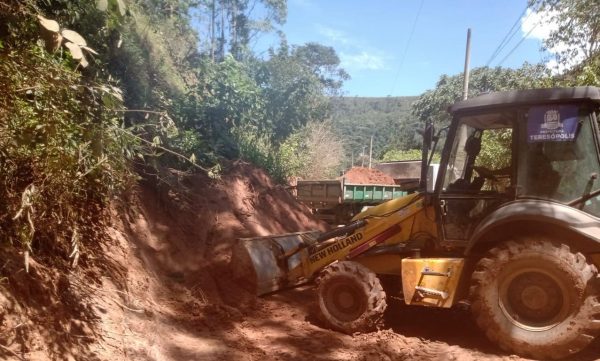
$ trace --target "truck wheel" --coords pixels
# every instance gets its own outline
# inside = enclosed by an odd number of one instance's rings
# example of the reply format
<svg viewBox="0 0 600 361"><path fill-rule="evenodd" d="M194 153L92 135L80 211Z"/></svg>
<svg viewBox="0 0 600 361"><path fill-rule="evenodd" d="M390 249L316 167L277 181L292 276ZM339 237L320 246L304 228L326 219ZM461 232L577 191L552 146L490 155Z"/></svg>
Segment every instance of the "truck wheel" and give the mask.
<svg viewBox="0 0 600 361"><path fill-rule="evenodd" d="M387 306L385 293L378 278L371 270L357 263L349 261L343 261L332 264L324 270L318 280L318 304L323 318L333 329L350 334L357 332L373 330L380 321Z"/></svg>
<svg viewBox="0 0 600 361"><path fill-rule="evenodd" d="M518 242L510 241L490 250L488 254L478 262L472 277L471 296L473 313L478 324L490 340L500 345L504 350L541 359L559 359L580 351L592 341L600 328L600 312L599 291L595 284L597 272L596 267L588 263L582 253L572 253L567 245L557 245L545 238L526 238Z"/></svg>

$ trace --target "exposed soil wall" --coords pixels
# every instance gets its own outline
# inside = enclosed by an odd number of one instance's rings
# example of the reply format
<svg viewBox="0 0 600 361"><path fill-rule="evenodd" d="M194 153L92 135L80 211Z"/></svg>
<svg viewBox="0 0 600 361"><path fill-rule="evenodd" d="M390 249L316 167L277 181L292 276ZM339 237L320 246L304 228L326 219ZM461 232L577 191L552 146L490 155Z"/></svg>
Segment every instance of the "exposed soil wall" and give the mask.
<svg viewBox="0 0 600 361"><path fill-rule="evenodd" d="M67 267L52 268L45 259L33 262L29 275L23 271L21 255L16 252L0 254L0 359L19 360L178 360L521 360L515 356L505 355L487 341L470 319L467 312L403 307L399 300L391 298L384 328L378 332L350 336L329 330L318 320L313 290L310 285L259 298L245 292L244 288L232 281L227 264L230 254L229 248L235 238L314 229L325 229L325 225L312 218L308 209L295 201L282 187L274 185L263 171L238 161L226 169L221 180L213 180L203 175L188 175L172 171L159 186L143 182L126 197L116 202L105 224L107 238L88 242L79 266L73 270ZM600 352L596 344L586 354L577 359L593 360Z"/></svg>

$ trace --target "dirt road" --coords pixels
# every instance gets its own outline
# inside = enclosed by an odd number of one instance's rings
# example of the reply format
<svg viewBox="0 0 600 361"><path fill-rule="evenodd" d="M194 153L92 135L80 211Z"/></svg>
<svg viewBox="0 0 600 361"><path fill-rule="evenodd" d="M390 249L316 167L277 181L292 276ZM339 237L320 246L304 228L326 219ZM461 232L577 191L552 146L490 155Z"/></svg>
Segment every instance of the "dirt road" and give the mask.
<svg viewBox="0 0 600 361"><path fill-rule="evenodd" d="M524 360L516 356L504 354L488 341L471 320L467 311L453 310L448 311L406 307L398 300L390 299L384 326L380 331L366 334L346 335L326 329L317 316L313 289L310 285L258 298L248 293L231 279L228 263L232 241L236 238L313 229L325 229L325 225L318 222L282 188L274 185L263 172L243 163L231 165L219 182L200 176L189 176L173 172L168 187L142 184L113 208L106 226L107 239L88 244L78 268L54 270L44 258L35 261L29 275L23 273L18 253L0 255L6 262L0 272L5 292L0 297L0 359L19 360L151 360L155 361L210 360ZM600 346L596 342L585 354L576 356L573 360L596 360L600 355Z"/></svg>

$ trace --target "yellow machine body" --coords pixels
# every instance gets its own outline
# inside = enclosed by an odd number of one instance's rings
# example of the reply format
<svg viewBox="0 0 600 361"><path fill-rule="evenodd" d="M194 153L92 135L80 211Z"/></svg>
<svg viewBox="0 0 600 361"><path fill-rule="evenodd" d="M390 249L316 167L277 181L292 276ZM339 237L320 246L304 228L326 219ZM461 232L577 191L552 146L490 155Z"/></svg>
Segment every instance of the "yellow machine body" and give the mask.
<svg viewBox="0 0 600 361"><path fill-rule="evenodd" d="M246 280L246 284L253 286L259 295L304 283L314 278L322 269L336 261L351 260L365 266L378 274L388 274L401 276L406 302L412 304L440 307L450 307L454 301L464 263L463 259L433 258L407 258L407 253L387 253L367 252L375 247L395 246L404 247L417 235L437 238L437 228L433 209L425 204L423 194L416 193L398 199L392 200L358 214L353 218L353 222L364 221L364 225L346 235L319 242L315 233L300 233L239 240L234 249L232 260L236 277Z"/></svg>
<svg viewBox="0 0 600 361"><path fill-rule="evenodd" d="M367 224L363 227L358 229L352 234L346 237L328 241L317 247L309 248L303 255L303 269L290 270L291 280L301 274L310 276L319 271L324 267L336 260L355 260L366 251L377 245L390 245L408 242L414 232L431 231L435 232L436 228L434 223L426 220L423 199L420 194L414 194L387 202L367 210L355 216L353 220L367 219ZM391 272L400 274L400 264L397 263L397 272ZM386 268L395 268L390 265L381 265ZM377 269L372 270L378 274Z"/></svg>
<svg viewBox="0 0 600 361"><path fill-rule="evenodd" d="M464 266L464 258L406 258L402 260L402 283L405 302L410 305L418 305L449 308L454 304L455 298Z"/></svg>
<svg viewBox="0 0 600 361"><path fill-rule="evenodd" d="M422 163L419 192L386 202L358 214L348 224L326 232L292 234L240 241L232 258L247 264L236 273L245 276L255 274L258 295L317 279L317 303L323 321L331 328L349 334L374 329L383 317L390 296L402 296L406 304L440 308L472 304L471 311L489 339L508 351L539 359L572 357L599 336L600 292L596 286L600 261L600 205L598 137L598 115L600 111L600 87L551 88L493 93L457 103L450 107L453 119L450 125L435 132L432 120L427 122L423 131ZM497 132L507 135L507 156L500 162L491 162L483 155L498 145ZM439 166L430 164L441 136L446 139Z"/></svg>

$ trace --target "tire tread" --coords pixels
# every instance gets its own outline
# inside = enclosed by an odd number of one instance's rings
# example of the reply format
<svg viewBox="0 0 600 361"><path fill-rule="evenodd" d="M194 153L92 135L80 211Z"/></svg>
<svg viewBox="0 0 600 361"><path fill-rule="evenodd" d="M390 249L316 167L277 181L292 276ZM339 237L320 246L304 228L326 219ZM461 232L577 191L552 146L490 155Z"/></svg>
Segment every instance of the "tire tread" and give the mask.
<svg viewBox="0 0 600 361"><path fill-rule="evenodd" d="M585 257L581 252L574 253L568 245L559 243L543 238L530 237L505 242L490 250L476 265L471 279L470 296L472 304L472 309L476 322L490 340L498 345L504 350L531 357L543 359L557 359L565 357L579 351L588 345L600 331L600 307L597 276L598 271L594 265L587 262ZM495 280L503 266L525 252L552 257L558 262L562 262L575 273L579 274L580 282L575 291L582 296L582 305L570 322L578 326L571 334L563 333L559 339L549 340L548 344L543 346L534 346L524 340L515 339L510 332L503 331L501 326L495 321L493 313L494 308L487 305L484 294L490 280Z"/></svg>
<svg viewBox="0 0 600 361"><path fill-rule="evenodd" d="M350 261L339 261L325 268L317 279L319 304L322 319L332 328L345 333L352 334L358 332L365 332L373 330L379 325L383 317L383 313L387 307L386 295L380 282L375 273L364 266L358 263ZM352 277L357 282L362 283L367 294L367 309L359 318L350 322L343 322L334 318L325 308L322 298L322 287L331 279L341 274Z"/></svg>

